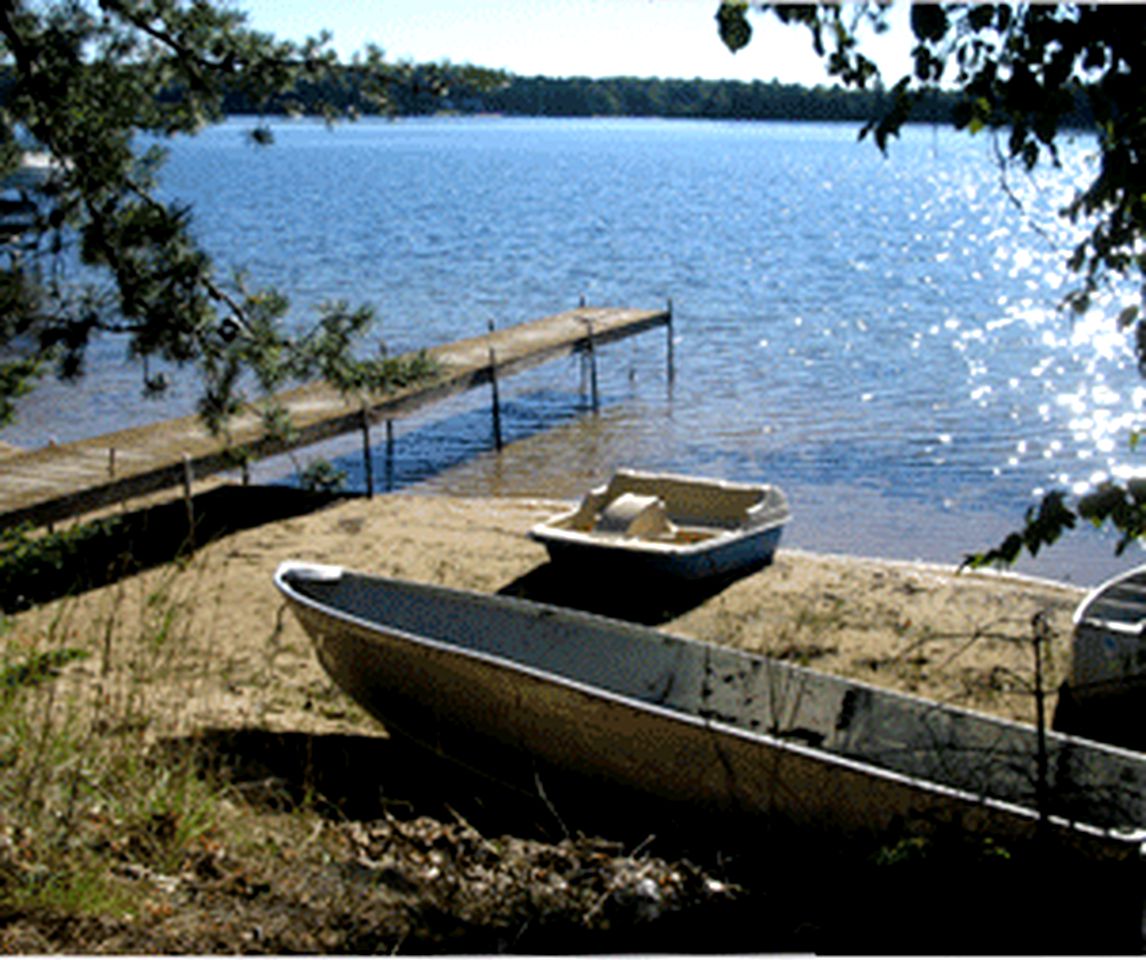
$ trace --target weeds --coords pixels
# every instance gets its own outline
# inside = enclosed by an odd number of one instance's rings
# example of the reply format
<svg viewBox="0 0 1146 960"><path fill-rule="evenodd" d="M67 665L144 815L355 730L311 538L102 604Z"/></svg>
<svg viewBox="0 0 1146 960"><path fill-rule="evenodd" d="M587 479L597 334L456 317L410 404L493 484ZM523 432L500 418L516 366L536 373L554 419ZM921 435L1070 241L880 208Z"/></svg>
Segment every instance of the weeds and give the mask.
<svg viewBox="0 0 1146 960"><path fill-rule="evenodd" d="M165 724L176 721L181 699L172 696L168 715L156 718L143 692L151 681L188 675L193 598L185 593L188 571L172 566L154 577L119 583L100 605L73 599L60 602L7 629L0 658L0 906L10 911L58 911L69 915L120 914L131 909L140 892L124 879L133 870L162 874L178 870L190 852L216 829L225 792L204 777L194 757L159 758L140 736L157 719Z"/></svg>
<svg viewBox="0 0 1146 960"><path fill-rule="evenodd" d="M85 659L91 655L88 651L71 648L34 653L18 662L0 667L0 691L12 691L18 688L35 685L58 676L61 668L73 660Z"/></svg>
<svg viewBox="0 0 1146 960"><path fill-rule="evenodd" d="M344 492L347 486L348 476L345 471L334 466L329 460L323 459L311 460L305 467L299 469L298 475L299 487L304 490L313 492L330 494Z"/></svg>
<svg viewBox="0 0 1146 960"><path fill-rule="evenodd" d="M80 583L106 575L106 568L115 565L116 560L107 547L118 531L119 520L111 518L78 525L59 531L35 533L24 527L13 528L0 532L0 607L6 610L23 609L47 596L64 594Z"/></svg>
<svg viewBox="0 0 1146 960"><path fill-rule="evenodd" d="M819 603L803 605L797 609L793 617L793 623L797 630L803 631L814 635L831 632L842 628L846 622L848 613L846 603L842 597L825 592Z"/></svg>

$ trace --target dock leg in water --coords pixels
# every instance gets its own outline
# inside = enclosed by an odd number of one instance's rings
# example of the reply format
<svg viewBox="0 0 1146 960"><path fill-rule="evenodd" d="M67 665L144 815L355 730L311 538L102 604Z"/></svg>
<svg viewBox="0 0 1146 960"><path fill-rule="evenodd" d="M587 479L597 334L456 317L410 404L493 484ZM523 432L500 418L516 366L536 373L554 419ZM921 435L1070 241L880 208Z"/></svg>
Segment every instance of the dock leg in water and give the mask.
<svg viewBox="0 0 1146 960"><path fill-rule="evenodd" d="M367 498L373 499L374 489L373 464L371 446L370 421L367 409L363 407L361 414L363 442L363 450L364 472Z"/></svg>
<svg viewBox="0 0 1146 960"><path fill-rule="evenodd" d="M491 345L489 349L490 375L492 402L492 413L495 448L499 451L503 448L503 442L501 422L496 356L494 349Z"/></svg>

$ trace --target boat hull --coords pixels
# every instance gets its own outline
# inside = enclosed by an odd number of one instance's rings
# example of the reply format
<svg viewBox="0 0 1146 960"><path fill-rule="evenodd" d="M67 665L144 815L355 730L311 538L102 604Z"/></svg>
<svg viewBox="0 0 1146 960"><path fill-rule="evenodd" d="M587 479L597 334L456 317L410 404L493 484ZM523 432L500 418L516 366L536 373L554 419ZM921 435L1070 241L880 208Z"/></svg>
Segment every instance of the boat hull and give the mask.
<svg viewBox="0 0 1146 960"><path fill-rule="evenodd" d="M342 689L388 728L458 762L535 794L551 773L615 786L693 817L698 826L761 832L799 828L804 833L877 842L912 832L949 828L1024 842L1041 830L1061 847L1119 859L1139 856L1146 759L1066 738L1053 738L1050 765L1063 806L1042 822L1027 801L1033 794L1030 728L956 712L784 664L589 615L528 602L338 573L325 588L311 572L287 566L276 579L314 643L322 665ZM1072 803L1098 804L1102 791L1133 787L1133 807L1094 826L1076 815ZM374 591L390 593L381 615L406 624L386 626L370 615ZM474 649L432 636L450 630L479 638ZM354 609L340 608L338 593L361 595ZM873 750L888 764L871 763ZM943 780L950 766L955 785Z"/></svg>
<svg viewBox="0 0 1146 960"><path fill-rule="evenodd" d="M535 530L531 536L545 545L552 561L566 567L647 579L696 581L725 578L738 573L747 573L761 569L771 563L781 538L782 528L778 526L742 535L710 548L686 553L649 550L637 545L558 539Z"/></svg>

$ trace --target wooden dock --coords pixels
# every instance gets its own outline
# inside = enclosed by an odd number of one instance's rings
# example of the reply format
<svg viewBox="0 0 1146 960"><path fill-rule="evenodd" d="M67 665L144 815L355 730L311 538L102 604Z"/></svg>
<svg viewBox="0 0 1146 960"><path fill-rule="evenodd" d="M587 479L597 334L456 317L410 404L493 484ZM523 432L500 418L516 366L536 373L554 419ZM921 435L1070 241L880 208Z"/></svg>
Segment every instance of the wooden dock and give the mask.
<svg viewBox="0 0 1146 960"><path fill-rule="evenodd" d="M672 305L663 310L584 307L426 350L439 369L431 380L383 394L350 399L323 383L309 384L280 394L278 399L290 415L294 431L289 441L268 436L256 411L237 416L231 426L232 443L257 459L306 446L348 432L363 431L369 443L369 424L395 419L443 399L483 385L493 385L496 397L497 379L579 351L594 359L596 347L658 327L668 327L668 365L672 371ZM197 416L193 415L68 443L22 452L0 459L0 529L23 523L40 525L62 520L179 485L190 491L191 482L237 468L221 439L210 434Z"/></svg>

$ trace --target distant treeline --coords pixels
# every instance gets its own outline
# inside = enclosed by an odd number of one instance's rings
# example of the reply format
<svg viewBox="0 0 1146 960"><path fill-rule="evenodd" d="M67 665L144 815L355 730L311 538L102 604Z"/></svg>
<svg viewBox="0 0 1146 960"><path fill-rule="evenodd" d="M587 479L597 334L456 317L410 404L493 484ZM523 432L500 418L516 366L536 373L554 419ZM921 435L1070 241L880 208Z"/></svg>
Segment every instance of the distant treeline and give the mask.
<svg viewBox="0 0 1146 960"><path fill-rule="evenodd" d="M388 112L397 115L422 115L446 112L465 114L492 113L519 116L574 117L647 117L766 120L865 121L879 114L891 95L883 90L856 91L822 86L812 88L778 82L683 79L520 77L472 67L428 65L415 67L387 85ZM321 96L343 108L367 115L383 112L365 93L353 68L346 68L337 81L322 87L301 88L272 106L271 112L310 112ZM937 92L918 103L911 119L929 123L949 121L958 95ZM236 93L224 105L228 114L254 113L252 106ZM1081 97L1072 124L1085 124L1089 118Z"/></svg>
<svg viewBox="0 0 1146 960"><path fill-rule="evenodd" d="M684 79L520 77L473 66L417 65L397 72L383 85L384 97L380 102L377 88L355 67L345 67L324 83L304 83L265 106L254 103L239 89L225 96L223 108L227 115L320 113L320 102L345 114L414 116L441 113L560 117L650 117L757 120L866 121L879 115L892 95L880 89L861 91L822 86L810 88L778 82ZM917 104L910 119L927 123L947 123L960 97L953 93L933 93ZM1092 117L1080 93L1074 115L1067 119L1067 126L1088 126ZM14 79L12 69L0 67L0 105L4 102ZM162 99L179 98L179 90L167 90Z"/></svg>
<svg viewBox="0 0 1146 960"><path fill-rule="evenodd" d="M826 87L807 88L792 84L702 80L614 78L598 79L577 78L513 77L506 86L481 98L486 109L502 114L572 117L607 116L763 120L865 120L874 116L888 95L880 91L850 91ZM916 118L927 121L948 119L954 102L952 98L935 98L923 104Z"/></svg>

